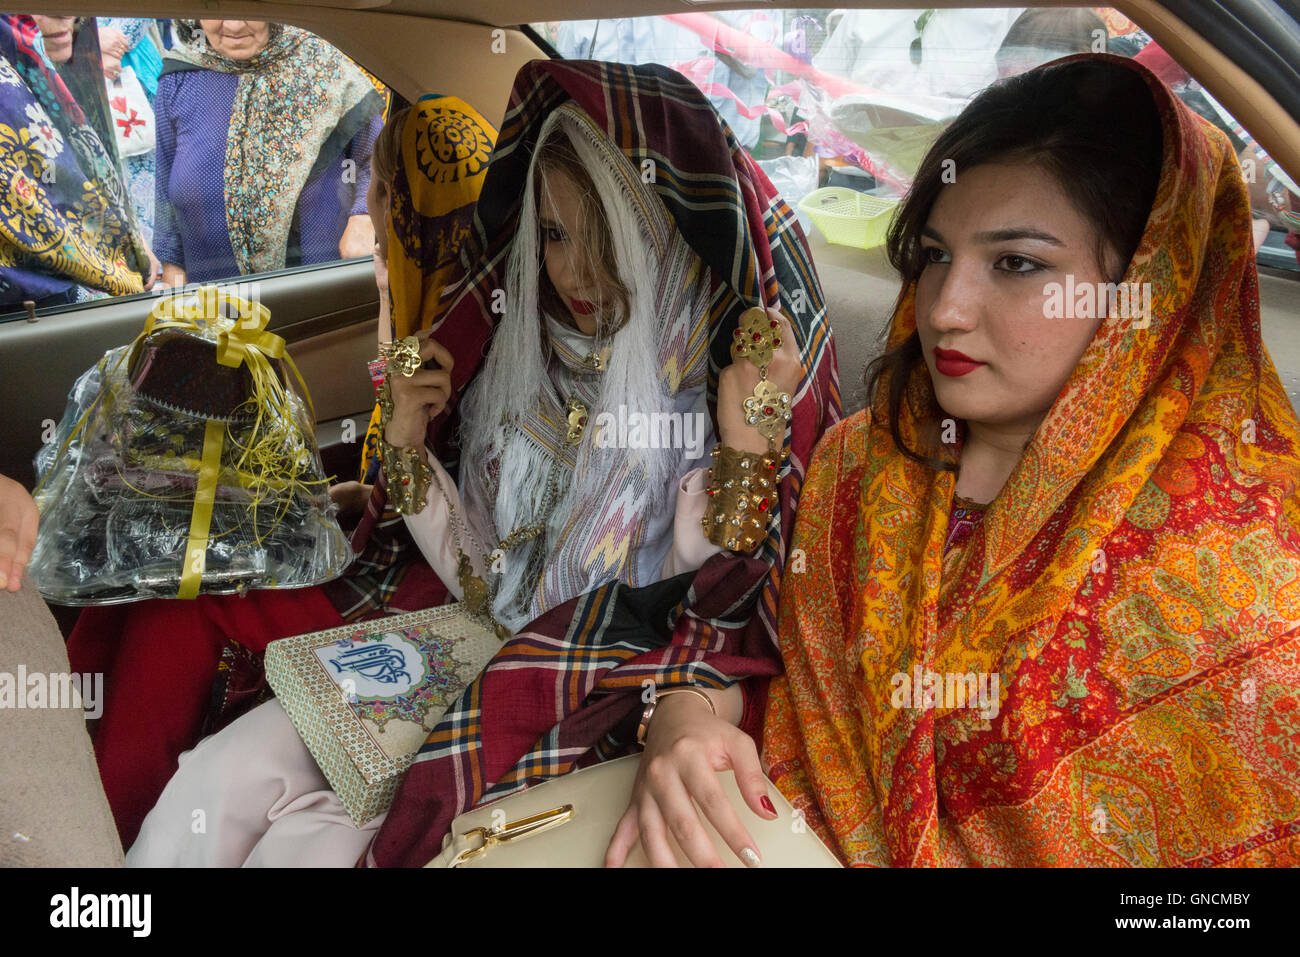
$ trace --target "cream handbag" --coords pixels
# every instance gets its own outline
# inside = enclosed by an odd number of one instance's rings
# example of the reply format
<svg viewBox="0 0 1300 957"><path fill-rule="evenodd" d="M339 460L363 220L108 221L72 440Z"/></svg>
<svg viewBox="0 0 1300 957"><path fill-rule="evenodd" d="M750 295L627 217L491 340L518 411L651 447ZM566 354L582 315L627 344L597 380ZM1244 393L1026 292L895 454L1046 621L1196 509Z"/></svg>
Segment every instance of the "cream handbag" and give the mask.
<svg viewBox="0 0 1300 957"><path fill-rule="evenodd" d="M632 755L573 772L457 816L438 856L426 867L602 867L609 842L630 801L640 756ZM724 790L757 844L763 867L838 867L842 866L773 785L768 790L779 817L769 821L754 814L743 801L731 771L718 772ZM745 866L706 819L700 817L723 861L732 868ZM638 841L629 854L625 867L646 867L649 863ZM670 835L670 845L680 865L691 866Z"/></svg>

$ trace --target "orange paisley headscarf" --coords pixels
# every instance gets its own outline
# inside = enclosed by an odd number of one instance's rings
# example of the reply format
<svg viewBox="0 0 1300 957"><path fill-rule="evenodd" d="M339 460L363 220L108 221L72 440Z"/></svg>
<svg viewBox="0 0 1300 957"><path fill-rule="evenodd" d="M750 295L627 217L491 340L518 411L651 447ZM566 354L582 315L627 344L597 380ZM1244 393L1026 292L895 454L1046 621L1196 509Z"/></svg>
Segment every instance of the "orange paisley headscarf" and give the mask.
<svg viewBox="0 0 1300 957"><path fill-rule="evenodd" d="M1275 865L1300 863L1300 425L1263 343L1247 190L1228 139L1186 109L1152 74L1128 59L1096 57L1139 72L1151 90L1162 123L1164 156L1153 209L1123 281L1152 284L1150 326L1119 318L1105 319L1008 481L945 573L943 554L956 476L906 459L892 441L884 407L847 419L824 437L809 469L792 544L805 570L783 580L779 630L787 675L771 685L764 748L773 778L847 863L884 865ZM895 675L920 673L997 675L997 709L893 707ZM893 317L889 344L896 347L916 329L912 287ZM912 449L924 425L904 412L900 430Z"/></svg>

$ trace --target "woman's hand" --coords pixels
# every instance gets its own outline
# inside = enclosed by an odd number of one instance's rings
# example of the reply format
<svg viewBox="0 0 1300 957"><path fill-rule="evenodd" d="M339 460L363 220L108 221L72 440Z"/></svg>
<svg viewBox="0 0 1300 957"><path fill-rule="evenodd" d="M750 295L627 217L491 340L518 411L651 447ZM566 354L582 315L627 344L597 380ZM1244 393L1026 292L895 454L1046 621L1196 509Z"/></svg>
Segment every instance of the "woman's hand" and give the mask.
<svg viewBox="0 0 1300 957"><path fill-rule="evenodd" d="M374 267L375 279L379 300L379 310L377 326L378 341L381 345L392 340L393 332L391 318L391 298L387 263L379 244L376 243L374 254Z"/></svg>
<svg viewBox="0 0 1300 957"><path fill-rule="evenodd" d="M350 216L339 243L340 258L347 259L371 255L375 250L376 239L374 225L368 214Z"/></svg>
<svg viewBox="0 0 1300 957"><path fill-rule="evenodd" d="M31 556L36 540L39 511L33 499L23 486L8 477L0 475L0 587L11 592L20 591L22 575Z"/></svg>
<svg viewBox="0 0 1300 957"><path fill-rule="evenodd" d="M751 395L760 380L758 368L745 357L720 370L717 405L719 428L719 439L722 444L741 452L765 453L768 448L767 441L756 427L746 423L743 402ZM768 377L781 391L789 393L793 399L799 384L802 372L797 346L789 322L777 310L768 308L767 312L771 319L778 321L781 344L768 367Z"/></svg>
<svg viewBox="0 0 1300 957"><path fill-rule="evenodd" d="M346 518L360 514L366 507L374 487L357 481L347 481L330 486L328 491L332 502L338 507L340 518Z"/></svg>
<svg viewBox="0 0 1300 957"><path fill-rule="evenodd" d="M394 447L423 447L429 422L445 408L451 393L450 374L454 361L450 352L430 336L423 341L419 354L423 361L435 360L440 368L433 370L421 368L408 378L399 372L388 371L387 378L394 408L385 430L385 440Z"/></svg>
<svg viewBox="0 0 1300 957"><path fill-rule="evenodd" d="M121 30L111 26L103 26L98 29L101 53L104 59L112 58L119 61L131 48L129 40Z"/></svg>
<svg viewBox="0 0 1300 957"><path fill-rule="evenodd" d="M161 280L164 286L171 288L181 288L186 285L187 277L184 268L178 265L171 263L163 262L161 265L161 271L162 275Z"/></svg>
<svg viewBox="0 0 1300 957"><path fill-rule="evenodd" d="M652 717L629 808L616 829L605 856L606 867L621 867L638 837L652 866L674 867L677 863L668 841L669 831L692 864L698 867L719 867L724 865L697 813L696 804L736 856L750 866L759 865L757 845L741 821L721 785L716 772L732 768L741 796L755 813L770 820L776 818L755 744L749 736L724 718L714 715L696 695L682 694L662 698ZM727 691L739 699L739 685Z"/></svg>
<svg viewBox="0 0 1300 957"><path fill-rule="evenodd" d="M387 262L376 242L373 250L376 287L381 296L381 301L384 299L389 287Z"/></svg>
<svg viewBox="0 0 1300 957"><path fill-rule="evenodd" d="M106 78L110 80L116 80L121 76L122 70L120 58L104 53L102 57L103 73Z"/></svg>
<svg viewBox="0 0 1300 957"><path fill-rule="evenodd" d="M158 281L160 277L161 264L150 247L146 245L144 248L148 258L148 272L144 279L144 287L145 291L149 291Z"/></svg>

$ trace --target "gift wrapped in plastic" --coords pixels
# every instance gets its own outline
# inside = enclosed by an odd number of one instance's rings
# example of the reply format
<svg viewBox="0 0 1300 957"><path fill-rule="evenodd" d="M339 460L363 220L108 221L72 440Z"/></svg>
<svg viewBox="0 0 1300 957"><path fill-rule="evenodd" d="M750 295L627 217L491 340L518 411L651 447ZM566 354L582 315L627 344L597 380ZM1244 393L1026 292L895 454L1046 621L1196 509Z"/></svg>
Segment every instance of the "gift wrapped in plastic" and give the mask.
<svg viewBox="0 0 1300 957"><path fill-rule="evenodd" d="M340 575L353 556L337 520L315 440L310 398L279 336L265 331L269 311L206 286L196 293L159 300L142 334L131 345L111 350L76 382L55 438L37 454L39 530L29 574L47 601L72 605L120 603L154 597L180 597L315 585Z"/></svg>

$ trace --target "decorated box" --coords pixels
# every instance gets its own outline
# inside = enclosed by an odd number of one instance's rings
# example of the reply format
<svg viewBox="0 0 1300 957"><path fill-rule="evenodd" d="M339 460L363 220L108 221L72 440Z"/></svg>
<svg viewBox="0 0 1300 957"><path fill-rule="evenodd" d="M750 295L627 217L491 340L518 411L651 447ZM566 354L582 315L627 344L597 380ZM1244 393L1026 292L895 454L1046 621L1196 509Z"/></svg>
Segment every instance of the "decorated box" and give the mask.
<svg viewBox="0 0 1300 957"><path fill-rule="evenodd" d="M489 625L469 614L459 603L282 639L268 645L264 662L269 683L355 824L362 826L388 809L401 776L435 724L503 644Z"/></svg>

